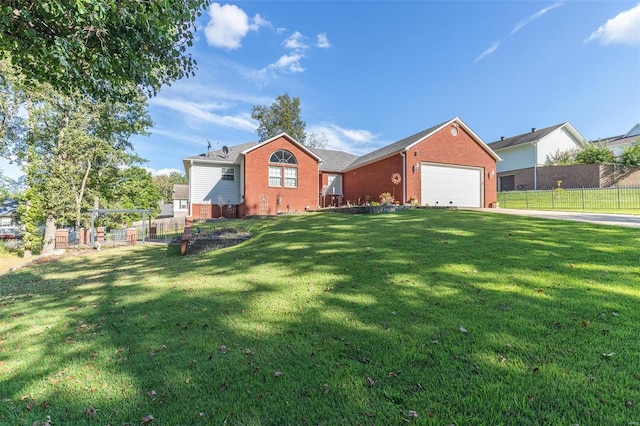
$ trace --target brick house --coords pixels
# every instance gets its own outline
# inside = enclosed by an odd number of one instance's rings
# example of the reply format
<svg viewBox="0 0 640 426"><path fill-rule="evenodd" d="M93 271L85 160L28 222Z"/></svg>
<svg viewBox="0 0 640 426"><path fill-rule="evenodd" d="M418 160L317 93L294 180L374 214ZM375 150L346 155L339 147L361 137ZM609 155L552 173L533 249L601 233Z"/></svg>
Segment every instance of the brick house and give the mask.
<svg viewBox="0 0 640 426"><path fill-rule="evenodd" d="M496 200L496 163L500 158L461 120L457 117L359 157L340 151L307 148L287 135L282 134L261 143L246 143L183 159L189 185L189 215L196 218L227 217L242 217L248 215L268 215L309 210L331 205L356 204L368 201L378 201L381 193L390 192L400 204L410 203L413 199L418 205L472 207L490 207ZM400 178L396 185L392 183L392 174Z"/></svg>

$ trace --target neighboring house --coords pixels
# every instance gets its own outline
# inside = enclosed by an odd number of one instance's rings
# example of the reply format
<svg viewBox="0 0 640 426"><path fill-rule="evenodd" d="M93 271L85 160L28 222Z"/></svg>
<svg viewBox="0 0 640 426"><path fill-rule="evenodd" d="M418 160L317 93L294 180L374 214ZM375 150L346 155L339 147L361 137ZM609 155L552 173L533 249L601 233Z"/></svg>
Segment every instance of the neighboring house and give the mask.
<svg viewBox="0 0 640 426"><path fill-rule="evenodd" d="M182 217L188 215L189 186L188 184L174 184L172 193L173 203L173 217Z"/></svg>
<svg viewBox="0 0 640 426"><path fill-rule="evenodd" d="M170 218L174 217L173 204L167 203L161 203L159 204L160 210L159 214L156 217L156 219L161 219Z"/></svg>
<svg viewBox="0 0 640 426"><path fill-rule="evenodd" d="M595 143L604 143L612 151L615 156L620 156L625 148L631 146L635 143L640 141L640 123L638 123L630 129L626 134L607 138L597 141L592 141Z"/></svg>
<svg viewBox="0 0 640 426"><path fill-rule="evenodd" d="M401 203L409 203L413 198L418 205L470 207L488 207L496 202L496 163L500 158L459 118L455 118L360 157L340 151L319 149L311 150L284 133L261 143L246 143L183 159L189 183L189 215L196 218L227 217L242 217L248 215L267 215L316 209L321 206L378 201L380 193L389 192ZM400 176L400 182L392 184L392 175Z"/></svg>
<svg viewBox="0 0 640 426"><path fill-rule="evenodd" d="M17 204L16 200L5 200L0 206L0 228L13 228L17 226L15 219Z"/></svg>
<svg viewBox="0 0 640 426"><path fill-rule="evenodd" d="M504 191L519 189L538 189L538 183L537 168L544 165L548 156L552 156L558 152L581 148L585 142L584 137L568 122L538 130L533 127L530 132L507 138L503 137L499 140L488 144L491 149L503 159L497 166L498 178L498 191Z"/></svg>

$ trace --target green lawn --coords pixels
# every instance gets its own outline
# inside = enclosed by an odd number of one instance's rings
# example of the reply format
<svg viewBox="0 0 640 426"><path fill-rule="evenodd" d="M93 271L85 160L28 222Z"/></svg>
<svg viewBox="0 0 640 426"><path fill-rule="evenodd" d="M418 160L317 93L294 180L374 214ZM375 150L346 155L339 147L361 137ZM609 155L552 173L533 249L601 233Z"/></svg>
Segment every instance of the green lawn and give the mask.
<svg viewBox="0 0 640 426"><path fill-rule="evenodd" d="M238 246L200 256L172 257L159 244L106 250L22 269L0 276L0 424L5 425L70 425L199 425L406 424L460 425L533 424L564 425L637 424L640 418L640 254L640 230L474 212L422 209L375 215L312 214L233 223L251 230L253 238Z"/></svg>

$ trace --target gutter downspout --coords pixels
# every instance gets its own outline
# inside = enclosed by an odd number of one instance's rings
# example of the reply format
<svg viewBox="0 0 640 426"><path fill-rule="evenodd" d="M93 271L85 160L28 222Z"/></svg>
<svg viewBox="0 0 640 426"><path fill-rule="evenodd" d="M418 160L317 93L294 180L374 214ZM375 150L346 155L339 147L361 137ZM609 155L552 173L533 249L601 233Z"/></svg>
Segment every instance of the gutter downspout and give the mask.
<svg viewBox="0 0 640 426"><path fill-rule="evenodd" d="M533 142L534 148L534 190L537 190L537 168L538 162L537 164L538 152L538 145L537 141Z"/></svg>
<svg viewBox="0 0 640 426"><path fill-rule="evenodd" d="M402 190L403 194L403 199L402 204L403 206L406 202L406 187L407 183L406 178L406 161L405 152L407 151L403 151L402 153L401 151L402 161L402 176L403 182L402 180L403 186Z"/></svg>
<svg viewBox="0 0 640 426"><path fill-rule="evenodd" d="M189 203L189 213L188 217L192 217L193 213L192 207L192 177L193 179L192 172L193 160L190 160L189 167L189 197L188 201Z"/></svg>

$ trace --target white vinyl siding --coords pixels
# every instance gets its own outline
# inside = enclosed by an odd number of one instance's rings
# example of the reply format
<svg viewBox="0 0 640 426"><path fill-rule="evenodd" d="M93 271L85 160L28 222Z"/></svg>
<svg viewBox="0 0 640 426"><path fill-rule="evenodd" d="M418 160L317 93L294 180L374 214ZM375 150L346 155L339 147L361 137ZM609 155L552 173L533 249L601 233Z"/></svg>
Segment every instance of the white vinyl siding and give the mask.
<svg viewBox="0 0 640 426"><path fill-rule="evenodd" d="M223 180L223 171L228 171L229 167L233 169L234 177L238 172L240 166L223 166L198 163L194 163L191 169L190 179L191 181L191 204L217 204L221 202L225 204L240 204L241 202L239 179L229 180Z"/></svg>
<svg viewBox="0 0 640 426"><path fill-rule="evenodd" d="M502 172L526 168L533 167L535 162L535 147L529 143L524 145L515 147L499 151L498 155L502 158L502 161L496 163L497 172Z"/></svg>

